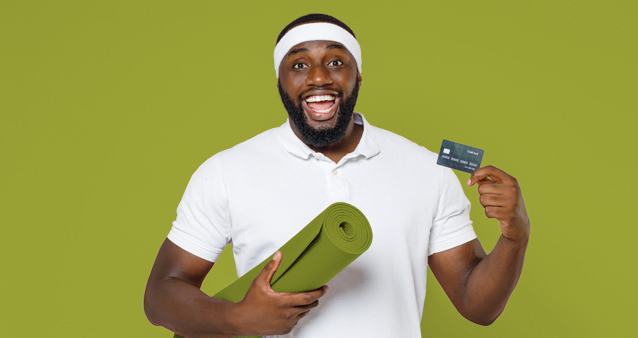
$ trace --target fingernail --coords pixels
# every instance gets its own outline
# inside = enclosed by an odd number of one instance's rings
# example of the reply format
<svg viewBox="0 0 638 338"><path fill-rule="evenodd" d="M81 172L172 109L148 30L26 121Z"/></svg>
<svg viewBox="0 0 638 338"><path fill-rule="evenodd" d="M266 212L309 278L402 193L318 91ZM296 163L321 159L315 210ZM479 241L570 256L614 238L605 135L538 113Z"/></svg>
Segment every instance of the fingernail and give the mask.
<svg viewBox="0 0 638 338"><path fill-rule="evenodd" d="M279 252L276 252L275 255L274 255L272 260L277 260L278 258L278 256Z"/></svg>
<svg viewBox="0 0 638 338"><path fill-rule="evenodd" d="M467 182L468 183L466 183L469 187L471 183L471 177Z"/></svg>

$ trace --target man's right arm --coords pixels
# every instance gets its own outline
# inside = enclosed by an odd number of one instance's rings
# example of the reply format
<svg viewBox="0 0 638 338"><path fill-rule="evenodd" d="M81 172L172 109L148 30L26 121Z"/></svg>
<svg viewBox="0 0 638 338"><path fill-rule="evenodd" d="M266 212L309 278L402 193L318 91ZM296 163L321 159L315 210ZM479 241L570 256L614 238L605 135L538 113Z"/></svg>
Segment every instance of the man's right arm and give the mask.
<svg viewBox="0 0 638 338"><path fill-rule="evenodd" d="M227 318L232 307L233 303L213 298L208 296L200 290L203 280L214 264L187 252L166 239L160 249L148 280L144 297L144 309L148 319L152 324L162 326L174 332L186 334L190 337L196 337L200 335L204 337L233 337L232 318Z"/></svg>
<svg viewBox="0 0 638 338"><path fill-rule="evenodd" d="M305 293L292 294L275 292L270 286L270 281L281 260L281 253L276 254L273 260L267 264L259 275L254 280L242 301L235 303L210 297L200 290L203 280L214 264L188 252L166 239L160 249L149 278L144 297L144 310L151 324L162 326L185 337L192 338L204 337L215 338L270 334L285 334L290 332L299 320L318 304L318 300L327 290L327 286Z"/></svg>

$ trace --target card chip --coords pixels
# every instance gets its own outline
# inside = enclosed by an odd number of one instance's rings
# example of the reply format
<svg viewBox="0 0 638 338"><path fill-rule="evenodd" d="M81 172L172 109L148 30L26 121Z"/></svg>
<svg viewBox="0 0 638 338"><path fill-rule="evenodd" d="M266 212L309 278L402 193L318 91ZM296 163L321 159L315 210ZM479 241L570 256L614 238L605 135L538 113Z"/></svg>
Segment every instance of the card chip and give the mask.
<svg viewBox="0 0 638 338"><path fill-rule="evenodd" d="M471 173L480 167L480 166L484 152L482 149L472 147L457 143L447 140L443 140L437 163L439 165L449 167L453 169Z"/></svg>

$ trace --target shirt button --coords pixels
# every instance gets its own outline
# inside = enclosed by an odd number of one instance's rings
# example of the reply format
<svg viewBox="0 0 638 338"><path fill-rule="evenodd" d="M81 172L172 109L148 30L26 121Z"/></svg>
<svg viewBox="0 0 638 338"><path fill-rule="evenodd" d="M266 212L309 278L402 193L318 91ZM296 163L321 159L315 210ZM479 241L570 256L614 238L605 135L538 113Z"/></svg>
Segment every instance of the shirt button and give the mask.
<svg viewBox="0 0 638 338"><path fill-rule="evenodd" d="M314 154L314 158L317 159L321 158L320 157L320 155L316 154Z"/></svg>
<svg viewBox="0 0 638 338"><path fill-rule="evenodd" d="M339 174L337 173L339 172L335 169L336 170L332 170L332 173L335 175Z"/></svg>

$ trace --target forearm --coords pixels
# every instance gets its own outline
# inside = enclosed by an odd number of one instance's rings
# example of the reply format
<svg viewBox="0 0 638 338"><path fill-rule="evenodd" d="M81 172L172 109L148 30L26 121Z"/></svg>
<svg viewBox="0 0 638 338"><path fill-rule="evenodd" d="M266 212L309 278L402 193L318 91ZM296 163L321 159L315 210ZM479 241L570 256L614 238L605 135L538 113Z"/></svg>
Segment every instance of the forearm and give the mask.
<svg viewBox="0 0 638 338"><path fill-rule="evenodd" d="M148 319L155 325L162 326L185 337L192 338L218 338L235 337L236 319L234 315L235 303L210 297L193 285L181 280L172 278L157 281L148 287L144 298L144 306Z"/></svg>
<svg viewBox="0 0 638 338"><path fill-rule="evenodd" d="M502 312L521 275L525 253L529 238L517 242L501 235L493 251L479 262L469 273L465 286L463 296L463 315L468 319L478 324L487 325L492 324Z"/></svg>

